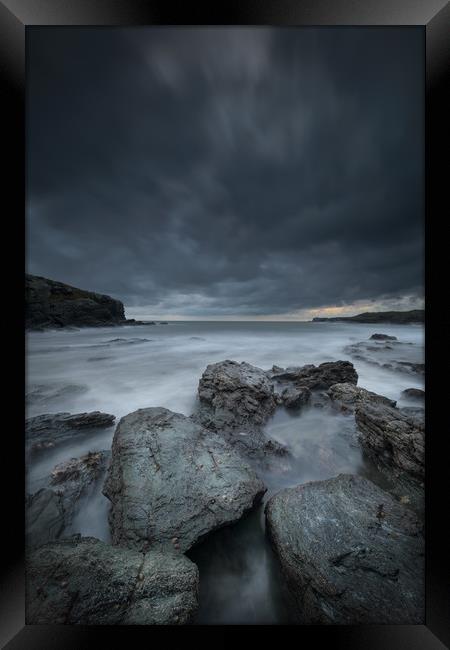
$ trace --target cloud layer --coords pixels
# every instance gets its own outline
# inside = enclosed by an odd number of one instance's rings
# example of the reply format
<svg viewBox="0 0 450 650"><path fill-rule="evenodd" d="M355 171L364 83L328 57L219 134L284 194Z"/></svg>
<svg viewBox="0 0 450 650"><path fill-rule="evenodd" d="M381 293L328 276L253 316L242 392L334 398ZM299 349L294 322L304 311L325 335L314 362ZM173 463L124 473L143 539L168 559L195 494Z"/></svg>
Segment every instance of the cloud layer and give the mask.
<svg viewBox="0 0 450 650"><path fill-rule="evenodd" d="M340 28L209 28L64 29L32 28L28 33L27 176L27 255L29 271L88 289L113 294L134 310L168 316L211 317L294 315L331 306L395 303L417 306L423 291L424 149L423 35L418 28Z"/></svg>

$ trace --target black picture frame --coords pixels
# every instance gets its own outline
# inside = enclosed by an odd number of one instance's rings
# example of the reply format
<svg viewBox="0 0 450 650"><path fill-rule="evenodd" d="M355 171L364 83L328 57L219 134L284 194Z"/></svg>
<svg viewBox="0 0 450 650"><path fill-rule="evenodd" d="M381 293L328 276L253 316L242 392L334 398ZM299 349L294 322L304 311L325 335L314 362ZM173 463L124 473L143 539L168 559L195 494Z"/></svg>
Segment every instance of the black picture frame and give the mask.
<svg viewBox="0 0 450 650"><path fill-rule="evenodd" d="M325 25L422 26L426 42L426 212L425 218L426 270L426 625L413 626L299 626L294 631L295 642L306 647L322 643L336 647L374 649L437 650L450 645L450 606L448 593L449 543L444 531L448 522L448 503L447 458L444 447L448 433L444 411L446 383L440 378L448 367L449 311L440 281L445 275L447 255L444 231L445 199L444 195L446 150L445 127L448 105L445 98L445 74L448 64L450 9L446 0L277 0L228 2L225 10L217 6L200 9L201 5L139 0L3 0L0 4L0 61L3 119L2 153L7 163L8 179L3 184L4 204L9 206L4 215L4 252L17 251L9 258L6 275L7 337L5 347L13 352L11 365L7 372L7 414L11 417L3 432L3 522L0 603L0 643L9 650L24 649L88 648L107 643L110 634L116 643L134 644L154 641L155 633L178 643L198 643L203 633L211 634L214 645L229 643L244 628L222 627L219 632L215 626L155 629L133 627L25 626L24 531L24 364L24 337L23 298L25 259L24 212L26 191L25 68L25 28L34 25L93 25L116 26L154 25L219 25L320 26ZM285 628L267 626L261 630L267 642L278 641Z"/></svg>

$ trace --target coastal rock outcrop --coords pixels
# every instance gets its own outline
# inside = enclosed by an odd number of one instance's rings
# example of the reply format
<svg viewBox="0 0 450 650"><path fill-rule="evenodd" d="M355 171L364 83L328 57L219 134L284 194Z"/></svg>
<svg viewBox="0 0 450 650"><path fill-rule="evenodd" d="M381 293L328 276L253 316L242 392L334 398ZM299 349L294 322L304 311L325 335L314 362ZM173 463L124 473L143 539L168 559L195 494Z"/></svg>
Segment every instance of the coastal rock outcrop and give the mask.
<svg viewBox="0 0 450 650"><path fill-rule="evenodd" d="M271 498L266 506L267 532L281 565L296 622L307 624L424 624L424 542L421 524L415 514L365 478L342 474L329 480L314 482L283 490Z"/></svg>
<svg viewBox="0 0 450 650"><path fill-rule="evenodd" d="M44 414L33 417L27 419L25 428L26 434L26 449L27 453L36 453L56 446L78 435L86 435L111 426L113 425L115 419L114 415L103 413L99 411L74 414L67 413Z"/></svg>
<svg viewBox="0 0 450 650"><path fill-rule="evenodd" d="M367 390L350 383L339 383L331 386L327 392L330 397L333 404L339 408L339 410L353 412L357 404L365 403L379 403L394 407L396 406L396 401Z"/></svg>
<svg viewBox="0 0 450 650"><path fill-rule="evenodd" d="M44 545L27 555L27 580L26 623L30 625L49 624L90 625L140 625L185 624L191 622L198 606L198 569L185 555L172 553L162 553L156 550L143 554L134 550L110 546L94 538L76 536Z"/></svg>
<svg viewBox="0 0 450 650"><path fill-rule="evenodd" d="M112 503L110 514L110 526L113 543L141 550L157 545L173 547L183 552L189 549L211 531L237 520L260 500L265 491L264 485L238 453L219 435L206 430L190 418L163 408L138 409L122 418L115 431L112 448L112 459L103 490Z"/></svg>
<svg viewBox="0 0 450 650"><path fill-rule="evenodd" d="M355 412L355 418L359 433L359 440L364 450L375 462L380 469L388 469L397 474L405 472L417 480L422 481L424 476L425 451L424 426L420 419L406 414L399 409L380 403L365 403L356 407Z"/></svg>
<svg viewBox="0 0 450 650"><path fill-rule="evenodd" d="M316 317L311 320L314 322L345 322L376 323L392 323L398 324L419 323L423 323L425 319L425 310L417 309L416 310L402 311L367 312L365 312L354 316L346 317Z"/></svg>
<svg viewBox="0 0 450 650"><path fill-rule="evenodd" d="M290 367L286 369L278 369L270 371L269 375L271 379L279 383L289 382L293 382L295 386L312 390L329 389L333 384L340 383L348 383L357 384L358 379L358 375L351 362L339 360L334 362L327 362L323 363L318 366L311 364L299 367Z"/></svg>
<svg viewBox="0 0 450 650"><path fill-rule="evenodd" d="M58 328L68 326L104 326L125 323L124 305L109 296L79 289L63 283L54 281L40 276L26 275L25 288L26 310L26 329Z"/></svg>

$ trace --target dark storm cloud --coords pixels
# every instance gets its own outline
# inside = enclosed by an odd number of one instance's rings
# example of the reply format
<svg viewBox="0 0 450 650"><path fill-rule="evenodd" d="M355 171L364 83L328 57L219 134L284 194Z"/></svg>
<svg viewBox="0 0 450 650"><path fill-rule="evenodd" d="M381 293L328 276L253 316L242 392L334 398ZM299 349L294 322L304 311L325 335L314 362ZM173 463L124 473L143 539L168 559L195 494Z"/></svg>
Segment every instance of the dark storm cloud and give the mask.
<svg viewBox="0 0 450 650"><path fill-rule="evenodd" d="M28 33L28 207L28 271L120 297L128 305L148 305L159 313L197 315L251 315L291 313L297 310L422 295L423 257L423 43L420 29L191 29L179 28L101 29L32 29Z"/></svg>

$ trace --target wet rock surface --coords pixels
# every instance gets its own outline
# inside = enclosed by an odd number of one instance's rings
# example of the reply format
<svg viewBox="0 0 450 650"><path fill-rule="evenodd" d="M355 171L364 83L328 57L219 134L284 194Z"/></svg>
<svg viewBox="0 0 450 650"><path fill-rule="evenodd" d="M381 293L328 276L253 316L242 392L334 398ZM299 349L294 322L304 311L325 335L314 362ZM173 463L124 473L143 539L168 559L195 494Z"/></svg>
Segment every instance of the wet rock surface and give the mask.
<svg viewBox="0 0 450 650"><path fill-rule="evenodd" d="M416 515L371 482L359 476L340 475L329 480L307 483L294 488L283 490L271 498L266 507L267 532L281 565L296 622L308 624L424 624L424 542L421 524Z"/></svg>
<svg viewBox="0 0 450 650"><path fill-rule="evenodd" d="M205 426L214 430L229 430L245 428L253 428L262 426L273 413L276 407L273 385L263 370L244 362L240 363L233 361L227 360L214 364L208 365L199 382L198 393L200 404L199 418Z"/></svg>
<svg viewBox="0 0 450 650"><path fill-rule="evenodd" d="M311 392L309 388L303 387L298 388L294 387L288 387L283 390L281 394L281 398L282 402L286 408L296 410L309 403L311 399Z"/></svg>
<svg viewBox="0 0 450 650"><path fill-rule="evenodd" d="M333 384L340 383L349 383L356 384L358 380L358 375L352 363L348 361L324 362L318 366L311 364L300 367L292 367L285 369L276 368L276 371L272 370L269 374L271 379L282 384L288 382L293 382L296 387L307 388L311 390L329 389Z"/></svg>
<svg viewBox="0 0 450 650"><path fill-rule="evenodd" d="M173 547L185 552L211 531L237 520L260 500L265 491L265 487L253 470L222 436L205 429L191 419L163 408L149 408L139 410L122 418L117 426L113 442L111 463L104 486L104 494L111 500L110 526L113 543L141 550L156 545Z"/></svg>
<svg viewBox="0 0 450 650"><path fill-rule="evenodd" d="M425 438L424 425L419 419L406 414L402 410L379 403L364 403L355 408L355 418L359 433L359 441L364 449L372 458L379 467L391 469L395 473L399 474L405 472L415 479L422 481L424 476L425 450Z"/></svg>
<svg viewBox="0 0 450 650"><path fill-rule="evenodd" d="M110 546L94 538L75 537L47 544L27 555L27 589L26 624L115 625L187 624L192 620L198 605L198 569L185 555L153 551L143 554L133 550Z"/></svg>
<svg viewBox="0 0 450 650"><path fill-rule="evenodd" d="M96 430L103 429L113 425L115 419L114 415L103 413L98 411L74 414L66 413L44 414L26 419L26 449L27 453L35 454L56 446L70 439L74 436L96 432Z"/></svg>
<svg viewBox="0 0 450 650"><path fill-rule="evenodd" d="M103 479L110 457L110 450L91 452L79 458L73 458L56 465L48 478L48 486L27 497L26 502L26 530L27 546L35 547L47 542L58 539L71 524L74 516L78 510L81 499L87 495L99 481Z"/></svg>
<svg viewBox="0 0 450 650"><path fill-rule="evenodd" d="M356 406L366 403L378 403L393 407L397 406L395 401L350 383L339 383L330 387L328 394L334 406L343 411L354 412Z"/></svg>
<svg viewBox="0 0 450 650"><path fill-rule="evenodd" d="M287 449L275 441L268 439L261 429L274 412L281 398L275 393L273 384L263 370L245 362L240 363L227 360L207 366L199 382L198 391L199 401L197 410L192 414L192 419L211 431L217 432L235 449L249 459L270 463L272 456L288 455Z"/></svg>
<svg viewBox="0 0 450 650"><path fill-rule="evenodd" d="M47 488L43 488L32 495L28 495L25 502L26 522L26 544L27 548L36 547L59 538L65 527L65 514L62 499L54 490Z"/></svg>

